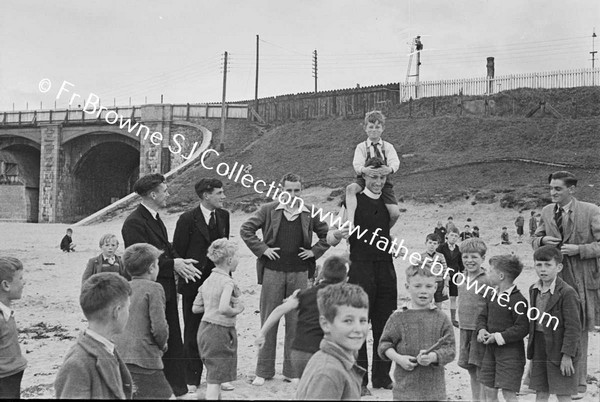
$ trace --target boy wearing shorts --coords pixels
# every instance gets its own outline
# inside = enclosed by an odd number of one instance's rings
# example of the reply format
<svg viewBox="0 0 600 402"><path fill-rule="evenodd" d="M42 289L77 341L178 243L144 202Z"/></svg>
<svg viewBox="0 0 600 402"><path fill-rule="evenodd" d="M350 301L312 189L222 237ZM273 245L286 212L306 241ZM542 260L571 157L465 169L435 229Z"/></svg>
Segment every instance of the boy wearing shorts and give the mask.
<svg viewBox="0 0 600 402"><path fill-rule="evenodd" d="M442 272L446 272L447 264L444 255L436 250L439 244L439 237L434 233L426 235L426 251L420 255L423 262L427 257L432 261L436 261L444 267ZM434 296L434 302L437 308L441 310L443 301L448 300L449 290L449 276L440 274L435 276L437 287Z"/></svg>

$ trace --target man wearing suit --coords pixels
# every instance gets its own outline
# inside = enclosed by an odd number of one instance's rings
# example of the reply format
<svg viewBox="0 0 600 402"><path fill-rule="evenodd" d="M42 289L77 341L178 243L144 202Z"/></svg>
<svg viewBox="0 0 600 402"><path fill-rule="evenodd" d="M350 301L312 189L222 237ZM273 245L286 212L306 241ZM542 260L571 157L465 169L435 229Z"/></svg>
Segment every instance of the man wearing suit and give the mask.
<svg viewBox="0 0 600 402"><path fill-rule="evenodd" d="M191 390L199 387L202 373L203 365L198 352L197 333L203 314L193 314L192 305L200 287L211 273L214 263L207 258L206 254L211 243L220 238L229 238L230 224L228 211L222 209L224 197L223 184L220 180L216 179L203 178L195 184L195 190L200 199L199 206L182 214L178 219L173 239L173 246L178 254L185 258L193 258L199 262L194 265L203 273L200 281L186 283L182 281L178 283L178 292L182 294L183 299L184 337L184 355L186 360L185 375L188 386Z"/></svg>
<svg viewBox="0 0 600 402"><path fill-rule="evenodd" d="M283 191L278 200L264 205L247 221L241 226L240 233L245 243L258 258L257 265L259 280L262 285L260 304L261 327L274 309L278 306L297 289L306 289L308 285L308 277L314 274L316 261L329 247L326 241L328 225L317 218L313 218L306 207L299 211L298 202L293 201L299 196L302 188L300 176L288 173L280 181ZM274 377L277 336L277 325L266 335L265 344L259 351L255 378L253 385L262 386L265 380ZM283 373L286 380L298 379L291 361L291 347L294 337L297 319L297 311L286 314ZM312 246L312 232L316 233L320 240ZM263 239L259 239L255 233L261 228ZM288 203L281 202L288 197ZM281 196L287 193L289 197Z"/></svg>
<svg viewBox="0 0 600 402"><path fill-rule="evenodd" d="M550 192L553 203L542 208L540 223L532 240L534 250L543 245L553 245L559 248L564 257L563 268L559 275L565 282L576 290L580 299L582 314L582 331L580 340L581 356L576 368L576 374L578 378L578 392L581 394L586 392L588 341L588 331L592 331L597 323L595 319L599 312L600 306L599 290L600 286L600 268L598 261L600 254L600 209L594 204L579 201L573 197L578 181L572 173L564 171L559 171L551 174L548 179L550 186Z"/></svg>
<svg viewBox="0 0 600 402"><path fill-rule="evenodd" d="M166 206L166 200L168 196L167 186L163 175L157 173L144 176L137 180L134 186L134 191L142 197L141 203L126 219L121 230L125 247L138 243L149 243L164 252L159 258L159 271L157 280L163 287L166 299L166 317L169 327L168 351L163 355L164 373L176 396L182 395L188 392L183 372L184 363L183 356L183 348L178 313L175 273L179 276L180 280L193 282L201 277L200 271L191 264L198 262L192 259L183 259L179 257L168 240L168 232L157 211Z"/></svg>

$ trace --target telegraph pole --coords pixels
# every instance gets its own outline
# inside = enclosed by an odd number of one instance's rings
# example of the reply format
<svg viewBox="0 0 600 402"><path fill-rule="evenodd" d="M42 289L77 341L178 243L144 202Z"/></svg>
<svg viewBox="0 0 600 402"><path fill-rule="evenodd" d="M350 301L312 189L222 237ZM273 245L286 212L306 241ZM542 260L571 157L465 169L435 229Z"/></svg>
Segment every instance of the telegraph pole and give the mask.
<svg viewBox="0 0 600 402"><path fill-rule="evenodd" d="M313 75L315 82L314 80L315 89L314 87L314 92L317 93L318 87L317 88L318 74L317 56L317 52L316 48L313 52Z"/></svg>
<svg viewBox="0 0 600 402"><path fill-rule="evenodd" d="M256 35L256 65L255 86L255 103L254 107L257 114L258 112L258 90L259 70L259 35Z"/></svg>
<svg viewBox="0 0 600 402"><path fill-rule="evenodd" d="M219 146L220 151L224 151L225 124L227 110L226 112L226 90L227 68L227 63L228 53L226 50L224 53L223 77L222 103L221 112L221 132Z"/></svg>
<svg viewBox="0 0 600 402"><path fill-rule="evenodd" d="M592 57L591 59L592 65L592 70L595 66L595 53L596 55L597 51L595 51L595 39L597 36L595 33L595 28L594 28L592 36L592 50L590 53Z"/></svg>

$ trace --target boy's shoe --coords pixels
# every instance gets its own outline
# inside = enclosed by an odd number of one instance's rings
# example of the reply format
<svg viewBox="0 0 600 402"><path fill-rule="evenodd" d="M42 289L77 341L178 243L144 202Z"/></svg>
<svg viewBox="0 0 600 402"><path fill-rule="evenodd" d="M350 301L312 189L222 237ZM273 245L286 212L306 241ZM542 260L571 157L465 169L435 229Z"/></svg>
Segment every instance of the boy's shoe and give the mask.
<svg viewBox="0 0 600 402"><path fill-rule="evenodd" d="M572 395L572 400L580 400L584 398L586 394L585 392L582 393L580 392L575 395Z"/></svg>
<svg viewBox="0 0 600 402"><path fill-rule="evenodd" d="M188 393L193 393L197 392L198 387L195 385L189 385L188 383L187 387L188 389Z"/></svg>
<svg viewBox="0 0 600 402"><path fill-rule="evenodd" d="M286 376L284 376L283 381L288 383L297 384L299 383L299 378L290 378Z"/></svg>
<svg viewBox="0 0 600 402"><path fill-rule="evenodd" d="M220 387L222 391L232 391L236 388L229 382L224 382L226 383L222 383Z"/></svg>
<svg viewBox="0 0 600 402"><path fill-rule="evenodd" d="M366 396L372 396L372 394L368 388L367 387L367 386L362 385L361 388L361 397Z"/></svg>
<svg viewBox="0 0 600 402"><path fill-rule="evenodd" d="M263 386L265 382L265 378L263 378L258 376L257 375L253 381L252 380L252 385L257 386Z"/></svg>

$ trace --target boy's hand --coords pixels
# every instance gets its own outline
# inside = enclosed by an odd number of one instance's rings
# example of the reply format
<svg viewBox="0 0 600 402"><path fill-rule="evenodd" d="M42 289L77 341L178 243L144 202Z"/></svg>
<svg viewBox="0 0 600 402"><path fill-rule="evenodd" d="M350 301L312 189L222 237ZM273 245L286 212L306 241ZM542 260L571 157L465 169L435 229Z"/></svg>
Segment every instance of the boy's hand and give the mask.
<svg viewBox="0 0 600 402"><path fill-rule="evenodd" d="M399 355L394 361L404 369L404 370L409 371L413 371L416 366L418 365L417 360L415 357L407 355Z"/></svg>
<svg viewBox="0 0 600 402"><path fill-rule="evenodd" d="M488 331L484 329L481 329L478 334L477 337L477 341L481 343L484 343L490 335Z"/></svg>
<svg viewBox="0 0 600 402"><path fill-rule="evenodd" d="M262 348L264 346L265 342L265 336L260 331L254 343L258 348Z"/></svg>
<svg viewBox="0 0 600 402"><path fill-rule="evenodd" d="M370 167L363 167L361 170L362 173L368 176L372 176L378 173L379 173L379 169L375 169L369 166Z"/></svg>
<svg viewBox="0 0 600 402"><path fill-rule="evenodd" d="M564 376L570 376L574 374L574 369L571 356L564 354L563 353L561 360L560 366L561 374Z"/></svg>
<svg viewBox="0 0 600 402"><path fill-rule="evenodd" d="M425 350L421 350L417 357L417 363L423 366L427 366L433 363L437 363L437 355L435 352L431 352L427 354L422 353L426 351Z"/></svg>
<svg viewBox="0 0 600 402"><path fill-rule="evenodd" d="M382 174L383 175L388 175L392 173L392 169L390 167L386 166L381 166L381 167L377 169L378 173Z"/></svg>

